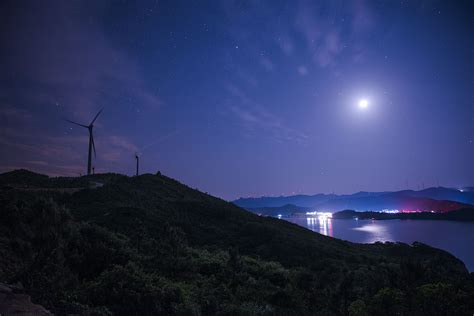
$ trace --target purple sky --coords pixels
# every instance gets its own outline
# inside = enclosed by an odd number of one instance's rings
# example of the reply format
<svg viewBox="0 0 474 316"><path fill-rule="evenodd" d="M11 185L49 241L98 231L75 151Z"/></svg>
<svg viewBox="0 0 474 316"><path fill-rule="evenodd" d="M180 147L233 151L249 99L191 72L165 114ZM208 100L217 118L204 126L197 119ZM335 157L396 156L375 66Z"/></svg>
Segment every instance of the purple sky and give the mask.
<svg viewBox="0 0 474 316"><path fill-rule="evenodd" d="M199 189L227 199L249 196L328 192L347 193L363 190L391 190L439 185L456 187L474 185L474 25L474 1L232 1L99 1L2 1L0 8L0 171L23 168L54 175L76 175L87 172L87 130L66 123L65 118L88 124L100 107L105 109L95 125L97 158L94 162L97 172L134 173L134 151L142 152L142 172L161 172ZM358 101L368 99L369 108L359 109Z"/></svg>

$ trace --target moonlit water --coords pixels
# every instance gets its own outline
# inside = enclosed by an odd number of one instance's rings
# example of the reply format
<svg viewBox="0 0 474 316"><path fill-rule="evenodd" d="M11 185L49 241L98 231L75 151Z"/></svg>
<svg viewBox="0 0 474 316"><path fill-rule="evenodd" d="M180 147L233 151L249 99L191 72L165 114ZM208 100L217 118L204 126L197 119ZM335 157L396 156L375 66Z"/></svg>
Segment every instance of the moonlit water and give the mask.
<svg viewBox="0 0 474 316"><path fill-rule="evenodd" d="M284 219L291 222L325 235L358 243L373 243L377 241L396 241L412 244L415 240L440 249L446 250L464 262L469 271L474 271L474 222L441 221L419 220L362 220L340 219L309 217L293 217Z"/></svg>

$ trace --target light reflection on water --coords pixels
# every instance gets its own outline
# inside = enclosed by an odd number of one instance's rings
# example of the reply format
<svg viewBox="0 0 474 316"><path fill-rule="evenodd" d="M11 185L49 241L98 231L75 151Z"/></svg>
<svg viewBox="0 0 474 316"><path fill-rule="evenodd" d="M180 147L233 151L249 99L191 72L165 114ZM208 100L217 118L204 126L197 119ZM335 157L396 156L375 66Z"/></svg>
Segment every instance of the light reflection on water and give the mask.
<svg viewBox="0 0 474 316"><path fill-rule="evenodd" d="M474 251L471 250L474 243L474 222L439 221L421 220L363 220L333 219L329 217L317 216L310 217L290 217L284 219L324 235L358 243L373 243L379 241L383 241L402 242L410 244L417 241L439 248L446 250L462 260L470 271L474 271Z"/></svg>
<svg viewBox="0 0 474 316"><path fill-rule="evenodd" d="M329 217L320 216L318 217L302 217L286 218L286 220L307 228L311 230L327 236L345 239L348 234L357 235L357 238L348 238L348 240L355 241L361 243L373 243L379 241L392 241L393 239L387 227L379 222L373 220L369 221L356 221L346 220L338 221L338 233L334 234L333 225L335 220ZM352 231L352 233L343 231L343 229ZM349 226L341 224L350 224Z"/></svg>
<svg viewBox="0 0 474 316"><path fill-rule="evenodd" d="M311 230L318 232L321 234L328 236L333 237L332 220L331 218L325 217L308 217L306 218L307 222L306 226Z"/></svg>
<svg viewBox="0 0 474 316"><path fill-rule="evenodd" d="M359 227L355 227L351 229L353 230L367 233L366 239L363 243L373 243L379 241L389 241L393 240L393 239L388 230L387 227L376 223L375 221L371 221L370 223Z"/></svg>

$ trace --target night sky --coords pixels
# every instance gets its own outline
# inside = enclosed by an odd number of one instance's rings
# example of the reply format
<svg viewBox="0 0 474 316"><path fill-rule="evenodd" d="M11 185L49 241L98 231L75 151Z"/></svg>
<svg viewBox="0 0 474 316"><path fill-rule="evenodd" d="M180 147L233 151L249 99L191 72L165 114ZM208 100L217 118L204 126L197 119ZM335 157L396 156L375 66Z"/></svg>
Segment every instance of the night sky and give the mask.
<svg viewBox="0 0 474 316"><path fill-rule="evenodd" d="M59 1L3 1L0 5L0 171L23 168L54 175L86 174L88 137L86 130L66 122L65 118L88 124L100 108L104 109L95 126L95 140L97 149L96 172L134 173L134 152L141 152L142 172L161 172L201 190L226 199L249 196L307 193L349 193L363 190L380 191L441 185L457 187L474 184L474 1L268 1ZM359 107L360 100L368 100L367 108Z"/></svg>

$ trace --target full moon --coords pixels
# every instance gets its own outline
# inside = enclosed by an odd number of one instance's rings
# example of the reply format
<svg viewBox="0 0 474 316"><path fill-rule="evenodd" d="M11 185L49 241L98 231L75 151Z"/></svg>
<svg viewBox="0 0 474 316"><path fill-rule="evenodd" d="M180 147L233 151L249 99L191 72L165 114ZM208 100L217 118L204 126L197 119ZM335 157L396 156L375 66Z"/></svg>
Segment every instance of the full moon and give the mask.
<svg viewBox="0 0 474 316"><path fill-rule="evenodd" d="M369 103L368 104L368 100L364 99L361 99L358 104L361 109L363 109L367 108Z"/></svg>

